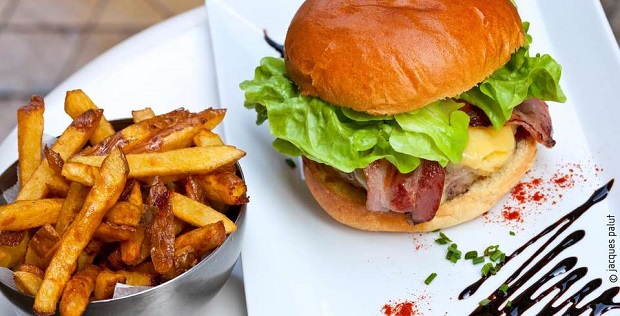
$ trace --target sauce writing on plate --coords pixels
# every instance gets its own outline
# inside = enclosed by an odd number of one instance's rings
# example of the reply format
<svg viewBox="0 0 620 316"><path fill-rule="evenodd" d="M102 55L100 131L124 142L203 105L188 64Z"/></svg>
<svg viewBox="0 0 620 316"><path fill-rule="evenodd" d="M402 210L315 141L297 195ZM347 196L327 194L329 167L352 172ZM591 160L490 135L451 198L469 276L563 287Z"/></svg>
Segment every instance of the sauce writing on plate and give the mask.
<svg viewBox="0 0 620 316"><path fill-rule="evenodd" d="M620 303L614 302L613 298L620 293L620 287L615 286L605 290L598 296L593 298L584 304L582 301L602 285L602 280L598 278L591 280L564 301L558 301L575 283L586 276L588 270L585 266L576 268L578 261L578 257L569 257L562 260L553 267L549 269L529 287L517 296L509 300L510 296L515 293L538 272L544 270L547 263L554 259L565 250L576 244L585 237L586 232L580 229L572 232L553 248L549 250L537 261L532 261L544 252L553 241L594 205L606 198L613 184L612 179L609 183L595 191L593 195L582 205L577 208L546 228L508 256L501 265L504 265L517 256L541 238L548 237L544 244L538 248L532 256L511 275L503 283L509 285L508 290L499 288L487 297L487 301L473 311L470 315L494 315L502 313L509 315L520 315L537 303L550 295L554 294L550 301L538 312L542 315L551 315L562 311L566 315L580 315L589 310L591 315L600 315L615 309L620 309ZM464 289L459 295L459 299L464 299L473 295L489 276L485 276ZM546 290L534 297L537 292L545 285L559 276L567 274ZM561 178L557 178L561 184L565 182ZM533 265L527 270L528 265ZM557 229L554 234L550 233Z"/></svg>

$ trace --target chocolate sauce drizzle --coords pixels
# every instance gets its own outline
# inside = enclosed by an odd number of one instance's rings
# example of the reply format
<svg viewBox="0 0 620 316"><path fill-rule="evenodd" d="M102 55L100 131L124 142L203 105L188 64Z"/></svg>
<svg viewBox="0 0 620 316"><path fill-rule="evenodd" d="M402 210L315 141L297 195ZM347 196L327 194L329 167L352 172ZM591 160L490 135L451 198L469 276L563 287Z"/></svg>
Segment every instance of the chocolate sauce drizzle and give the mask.
<svg viewBox="0 0 620 316"><path fill-rule="evenodd" d="M540 315L553 315L563 310L563 315L580 315L589 310L591 315L601 315L613 309L620 309L620 303L613 300L620 292L620 287L616 286L608 289L585 304L580 304L587 296L599 288L602 284L602 280L597 278L590 281L563 302L558 302L559 298L569 290L573 284L586 276L588 270L585 266L576 268L578 261L578 257L567 257L559 262L529 287L509 302L508 298L517 291L538 272L543 270L547 264L565 250L582 240L587 233L583 230L577 230L571 233L545 254L536 262L531 261L547 249L552 242L594 205L606 198L614 182L613 178L604 186L595 191L585 203L546 228L516 250L501 263L500 267L504 265L517 256L541 238L546 236L557 229L541 247L522 265L503 282L510 287L504 292L498 288L487 297L489 303L474 310L470 315L495 315L504 313L512 316L521 314L551 294L557 292L551 300L539 311ZM459 295L459 299L467 298L474 294L490 276L484 276L464 289ZM532 295L549 282L564 274L567 274L552 286L535 297ZM579 309L576 305L583 305Z"/></svg>
<svg viewBox="0 0 620 316"><path fill-rule="evenodd" d="M279 52L281 57L284 58L285 55L284 50L284 46L281 44L277 42L270 37L268 35L266 30L263 30L264 38L268 45L274 49Z"/></svg>

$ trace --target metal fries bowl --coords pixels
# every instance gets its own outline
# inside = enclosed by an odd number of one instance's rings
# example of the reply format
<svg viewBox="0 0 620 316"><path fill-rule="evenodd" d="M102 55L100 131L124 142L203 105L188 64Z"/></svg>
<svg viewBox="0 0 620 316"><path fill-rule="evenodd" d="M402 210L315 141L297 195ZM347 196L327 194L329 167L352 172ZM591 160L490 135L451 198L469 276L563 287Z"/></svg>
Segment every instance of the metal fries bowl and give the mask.
<svg viewBox="0 0 620 316"><path fill-rule="evenodd" d="M140 292L119 298L91 302L84 315L196 315L206 302L216 295L228 278L234 266L240 255L241 245L245 228L245 219L246 205L231 207L227 214L237 225L237 230L228 236L222 245L200 261L197 265L175 278L157 286L152 287ZM0 290L14 306L17 313L25 315L34 315L33 310L34 297L21 293L0 279ZM4 193L17 183L17 161L0 175L0 193ZM115 128L121 128L133 122L129 120L119 120L111 122ZM238 163L236 167L239 177L244 178ZM0 204L7 204L3 194L0 198Z"/></svg>

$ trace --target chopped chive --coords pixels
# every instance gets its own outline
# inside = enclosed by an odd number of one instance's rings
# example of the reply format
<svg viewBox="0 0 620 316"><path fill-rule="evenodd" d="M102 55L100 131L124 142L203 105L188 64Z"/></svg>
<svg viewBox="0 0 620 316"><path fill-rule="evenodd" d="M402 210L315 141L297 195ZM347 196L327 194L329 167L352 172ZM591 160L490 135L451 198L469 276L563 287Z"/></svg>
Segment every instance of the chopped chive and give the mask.
<svg viewBox="0 0 620 316"><path fill-rule="evenodd" d="M512 236L515 236L517 234L513 231L511 231L508 233Z"/></svg>
<svg viewBox="0 0 620 316"><path fill-rule="evenodd" d="M510 308L512 305L512 301L510 300L508 300L506 304L506 307Z"/></svg>
<svg viewBox="0 0 620 316"><path fill-rule="evenodd" d="M434 279L437 275L438 274L434 272L432 273L425 279L424 283L427 285L429 285Z"/></svg>
<svg viewBox="0 0 620 316"><path fill-rule="evenodd" d="M500 264L501 263L504 263L506 258L506 257L505 253L502 253L499 259Z"/></svg>
<svg viewBox="0 0 620 316"><path fill-rule="evenodd" d="M443 233L443 232L439 232L440 237L444 238L450 241L452 241L447 237L448 236Z"/></svg>
<svg viewBox="0 0 620 316"><path fill-rule="evenodd" d="M449 243L449 240L442 238L437 238L439 239L435 239L435 242L443 245Z"/></svg>
<svg viewBox="0 0 620 316"><path fill-rule="evenodd" d="M496 273L500 271L501 267L501 266L499 263L494 266L493 267L491 271L491 274L495 275Z"/></svg>
<svg viewBox="0 0 620 316"><path fill-rule="evenodd" d="M467 259L473 259L477 257L478 257L478 255L477 251L473 250L475 251L469 251L465 254L464 258Z"/></svg>
<svg viewBox="0 0 620 316"><path fill-rule="evenodd" d="M499 288L499 290L505 294L506 294L509 288L510 287L506 284L502 284Z"/></svg>
<svg viewBox="0 0 620 316"><path fill-rule="evenodd" d="M295 163L292 159L288 158L286 159L285 160L285 161L287 164L291 169L295 169L296 168L296 164Z"/></svg>
<svg viewBox="0 0 620 316"><path fill-rule="evenodd" d="M487 263L481 268L481 272L483 276L487 276L490 272L492 272L493 267L494 267L492 263Z"/></svg>
<svg viewBox="0 0 620 316"><path fill-rule="evenodd" d="M499 245L490 245L492 246L488 246L484 251L484 255L487 256L491 255L491 254L499 248Z"/></svg>
<svg viewBox="0 0 620 316"><path fill-rule="evenodd" d="M497 249L488 257L494 262L495 262L500 258L503 253L503 252L498 249Z"/></svg>
<svg viewBox="0 0 620 316"><path fill-rule="evenodd" d="M486 298L482 300L479 303L480 306L485 306L489 304L490 302L490 300Z"/></svg>
<svg viewBox="0 0 620 316"><path fill-rule="evenodd" d="M473 264L479 264L484 262L485 261L485 257L484 256L480 256L480 257L473 258L472 261Z"/></svg>
<svg viewBox="0 0 620 316"><path fill-rule="evenodd" d="M450 260L451 262L456 263L462 257L462 253L459 249L458 251L458 247L456 243L453 243L448 246L448 251L446 255L446 259Z"/></svg>
<svg viewBox="0 0 620 316"><path fill-rule="evenodd" d="M442 232L439 232L439 234L440 238L435 239L435 243L436 242L443 245L444 244L446 244L451 242L453 241Z"/></svg>

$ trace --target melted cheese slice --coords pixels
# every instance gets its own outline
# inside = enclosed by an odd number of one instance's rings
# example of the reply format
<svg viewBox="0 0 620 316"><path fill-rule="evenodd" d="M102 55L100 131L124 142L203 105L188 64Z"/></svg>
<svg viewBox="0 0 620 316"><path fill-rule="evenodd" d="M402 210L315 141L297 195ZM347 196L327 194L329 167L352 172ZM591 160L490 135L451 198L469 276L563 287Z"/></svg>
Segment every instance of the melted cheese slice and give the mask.
<svg viewBox="0 0 620 316"><path fill-rule="evenodd" d="M473 127L469 128L469 142L463 153L461 164L475 170L482 175L487 175L500 169L509 159L514 152L516 143L514 135L514 131L512 126L504 126L497 131L492 127Z"/></svg>

